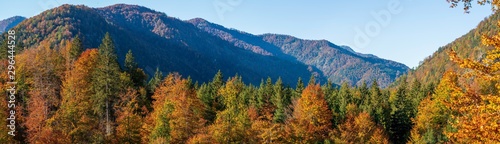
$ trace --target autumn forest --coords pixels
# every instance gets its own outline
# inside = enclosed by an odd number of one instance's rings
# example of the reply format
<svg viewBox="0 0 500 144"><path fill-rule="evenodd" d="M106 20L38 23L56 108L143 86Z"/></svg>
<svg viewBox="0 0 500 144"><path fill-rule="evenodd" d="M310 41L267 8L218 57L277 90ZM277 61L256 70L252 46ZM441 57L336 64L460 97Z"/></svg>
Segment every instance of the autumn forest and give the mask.
<svg viewBox="0 0 500 144"><path fill-rule="evenodd" d="M356 54L333 44L276 35L257 36L231 30L197 19L184 22L144 8L135 6L119 5L98 9L81 6L64 5L24 21L15 19L20 23L10 31L5 31L0 38L0 47L12 50L0 52L0 92L6 95L0 104L0 117L7 120L0 121L0 143L39 143L56 144L79 143L152 143L156 144L173 143L207 144L218 143L370 143L376 144L431 143L500 143L500 13L494 11L492 16L480 23L476 29L437 51L413 70L401 64L371 56ZM300 41L306 48L294 51L276 50L260 48L266 46L277 48L287 46L286 41ZM140 26L134 18L154 17L140 22L147 23L170 23L173 28ZM144 29L144 36L158 41L148 43L139 38L130 40L129 36ZM332 53L343 56L314 63L310 60ZM347 60L346 65L335 64L335 68L320 68L324 63ZM146 49L135 48L160 45L169 48L148 53ZM463 3L465 11L469 11L471 1L449 1L453 7ZM332 47L332 51L323 53L314 50L316 45ZM481 4L496 7L500 6L498 0L486 1ZM229 62L240 60L240 59L255 58L255 63L246 60L240 65ZM93 33L89 32L95 24L100 24L103 30ZM264 68L253 71L247 69L260 63ZM342 66L352 68L339 73L349 77L337 77ZM186 61L178 60L176 56L190 57ZM10 42L13 35L17 35L17 43ZM183 29L190 31L185 34L175 34ZM95 21L86 23L79 19L90 19ZM213 49L206 49L204 45L215 45ZM222 62L206 62L214 58ZM166 39L155 35L168 35ZM220 55L230 57L225 60Z"/></svg>

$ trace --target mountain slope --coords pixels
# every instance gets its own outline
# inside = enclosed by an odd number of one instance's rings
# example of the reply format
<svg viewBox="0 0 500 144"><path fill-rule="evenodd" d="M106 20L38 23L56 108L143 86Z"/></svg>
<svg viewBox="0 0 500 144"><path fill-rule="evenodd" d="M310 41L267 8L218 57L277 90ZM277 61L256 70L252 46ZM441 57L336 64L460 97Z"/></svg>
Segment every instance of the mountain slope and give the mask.
<svg viewBox="0 0 500 144"><path fill-rule="evenodd" d="M104 34L108 32L113 37L119 62L123 63L126 52L131 49L135 55L137 63L151 76L157 66L164 72L178 72L185 76L190 76L195 80L204 82L210 80L219 69L227 76L239 75L243 76L244 81L256 84L269 76L274 79L281 77L286 84L294 85L299 77L307 79L311 74L315 75L320 82L325 83L327 78L337 84L347 82L352 85L359 84L364 81L371 82L374 78L383 86L387 85L400 75L405 73L409 69L402 64L387 60L381 59L375 56L357 53L344 46L338 46L325 40L320 41L299 39L291 36L271 34L259 35L254 35L236 30L228 29L219 25L213 24L201 19L183 21L144 7L133 5L119 4L101 8L92 8L81 5L64 5L44 12L34 17L27 19L15 27L20 45L30 48L37 45L43 41L47 41L55 48L76 36L80 36L85 48L94 48L98 47Z"/></svg>
<svg viewBox="0 0 500 144"><path fill-rule="evenodd" d="M0 21L0 33L2 33L6 31L20 23L22 21L26 19L25 17L17 16L13 16L15 17L11 17Z"/></svg>
<svg viewBox="0 0 500 144"><path fill-rule="evenodd" d="M500 30L497 26L498 19L500 21L500 13L497 12L479 23L477 27L466 34L458 38L452 42L440 48L430 56L425 59L421 63L416 69L409 72L408 77L409 80L417 79L424 83L435 83L439 81L446 70L452 70L456 71L460 73L466 71L463 69L459 69L457 65L451 61L450 61L448 53L450 49L454 49L460 57L465 58L471 58L476 60L480 60L483 57L487 50L491 49L491 47L487 47L481 44L481 36L484 34L488 35L492 35L496 33Z"/></svg>
<svg viewBox="0 0 500 144"><path fill-rule="evenodd" d="M308 66L300 63L295 63L277 58L258 54L236 47L229 43L200 30L189 23L170 17L163 13L158 12L139 6L119 4L102 8L91 8L83 6L64 5L44 12L39 15L24 21L15 27L19 38L25 47L32 47L46 40L56 48L66 40L69 40L77 35L81 37L85 48L94 48L98 47L105 33L109 32L114 41L119 62L123 63L126 52L131 48L140 67L144 68L151 76L157 66L164 72L178 72L185 76L190 76L195 80L204 82L210 80L219 69L227 76L232 76L236 74L243 76L244 81L258 84L263 79L269 76L274 79L281 76L284 82L294 85L299 77L308 78L314 71L308 70ZM323 79L323 75L318 75L319 79Z"/></svg>
<svg viewBox="0 0 500 144"><path fill-rule="evenodd" d="M254 35L233 29L229 29L219 25L211 23L201 18L196 18L187 21L199 28L231 43L235 46L263 55L268 55L277 57L285 60L307 64L312 69L318 70L330 80L335 83L339 84L343 82L346 82L352 85L358 85L365 81L370 82L375 79L384 87L391 83L399 76L407 72L409 68L402 64L396 62L378 58L378 57L371 55L356 53L346 46L338 46L325 40L305 40L290 36L274 34Z"/></svg>

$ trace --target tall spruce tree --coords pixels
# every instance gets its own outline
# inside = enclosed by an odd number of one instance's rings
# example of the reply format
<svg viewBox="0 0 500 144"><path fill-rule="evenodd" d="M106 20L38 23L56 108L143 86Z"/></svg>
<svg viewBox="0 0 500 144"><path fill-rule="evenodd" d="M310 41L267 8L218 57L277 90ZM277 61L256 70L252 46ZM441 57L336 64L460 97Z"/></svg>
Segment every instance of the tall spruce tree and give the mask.
<svg viewBox="0 0 500 144"><path fill-rule="evenodd" d="M93 76L93 89L95 93L93 97L93 101L96 107L95 106L94 112L98 114L103 115L103 120L105 124L105 133L109 136L112 132L111 124L112 120L112 112L113 102L117 95L118 90L120 82L119 81L120 68L118 63L114 45L110 35L106 33L99 48L98 53L99 53L97 65L95 72Z"/></svg>
<svg viewBox="0 0 500 144"><path fill-rule="evenodd" d="M78 36L76 36L71 43L71 46L69 52L69 57L71 61L75 61L80 55L82 53L83 47L82 42Z"/></svg>

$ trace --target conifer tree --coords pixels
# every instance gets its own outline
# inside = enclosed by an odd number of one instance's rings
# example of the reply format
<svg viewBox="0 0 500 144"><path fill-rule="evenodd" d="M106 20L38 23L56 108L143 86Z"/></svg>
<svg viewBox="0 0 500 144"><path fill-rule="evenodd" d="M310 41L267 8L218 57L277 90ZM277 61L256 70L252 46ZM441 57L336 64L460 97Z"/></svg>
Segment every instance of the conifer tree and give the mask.
<svg viewBox="0 0 500 144"><path fill-rule="evenodd" d="M117 61L117 57L115 52L115 48L113 42L109 33L106 33L98 50L99 54L98 60L98 64L92 78L93 82L92 87L95 93L92 99L95 106L94 112L102 116L102 120L104 124L104 130L107 136L112 135L112 111L113 103L117 96L119 89L119 85L121 84L119 80L120 68Z"/></svg>

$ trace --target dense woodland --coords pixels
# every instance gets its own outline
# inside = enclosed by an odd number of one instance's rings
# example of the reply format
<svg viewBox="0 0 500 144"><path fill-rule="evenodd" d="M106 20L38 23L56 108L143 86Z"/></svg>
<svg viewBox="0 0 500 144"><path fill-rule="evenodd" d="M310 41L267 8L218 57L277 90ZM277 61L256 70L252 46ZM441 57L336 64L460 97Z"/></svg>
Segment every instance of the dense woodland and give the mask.
<svg viewBox="0 0 500 144"><path fill-rule="evenodd" d="M127 53L124 66L118 64L114 45L111 37L107 33L98 49L88 49L82 52L81 40L77 37L70 41L65 41L60 48L53 48L43 41L37 48L27 49L16 56L17 63L16 70L18 85L17 117L18 123L16 137L1 134L2 143L22 142L33 143L232 143L400 143L412 142L419 143L454 142L465 143L481 141L492 142L500 140L498 124L500 99L498 95L498 75L487 76L499 70L489 65L496 66L500 42L497 38L484 37L484 44L498 46L487 57L486 64L466 59L460 59L453 51L449 52L451 58L461 66L473 70L466 76L474 76L490 83L484 87L476 88L469 87L467 82L462 82L454 72L448 72L438 84L423 85L418 81L406 82L405 78L393 89L380 89L376 82L355 87L351 87L344 83L339 89L330 83L320 86L313 75L306 84L299 78L294 89L280 79L274 80L270 78L263 80L259 86L244 83L239 75L226 77L220 72L215 75L212 81L200 84L177 73L162 74L159 70L150 78L136 65L132 50ZM7 77L6 72L2 72L2 87L6 87ZM2 61L2 70L6 71L7 61ZM3 109L1 116L6 117L9 113ZM1 127L2 133L7 133L7 127ZM0 108L6 109L5 102Z"/></svg>
<svg viewBox="0 0 500 144"><path fill-rule="evenodd" d="M26 49L21 42L16 47L16 132L14 137L8 135L7 121L0 121L0 143L398 143L500 143L500 31L489 31L481 35L480 42L463 38L458 41L471 42L486 48L480 59L463 53L469 45L458 45L440 49L430 61L442 58L447 66L423 73L426 68L418 68L413 75L403 76L389 88L380 88L376 80L353 87L346 83L336 86L330 82L320 85L318 78L313 75L307 80L299 78L296 83L286 83L280 78L274 79L270 78L262 79L259 86L245 81L241 75L225 75L220 71L213 76L212 80L205 82L197 82L172 70L164 75L158 67L154 75L148 75L139 66L132 49L127 51L123 64L119 64L116 50L120 49L108 32L103 37L98 48L83 47L85 41L78 36L55 44L49 39L42 40L37 45ZM7 94L8 82L6 53L2 52L0 56L0 92ZM0 102L0 117L4 118L9 116L7 102ZM7 47L7 43L1 40L0 47ZM431 78L423 78L414 75L425 75ZM493 0L494 5L500 5L497 0ZM450 1L455 5L462 1ZM6 96L3 101L8 101Z"/></svg>

